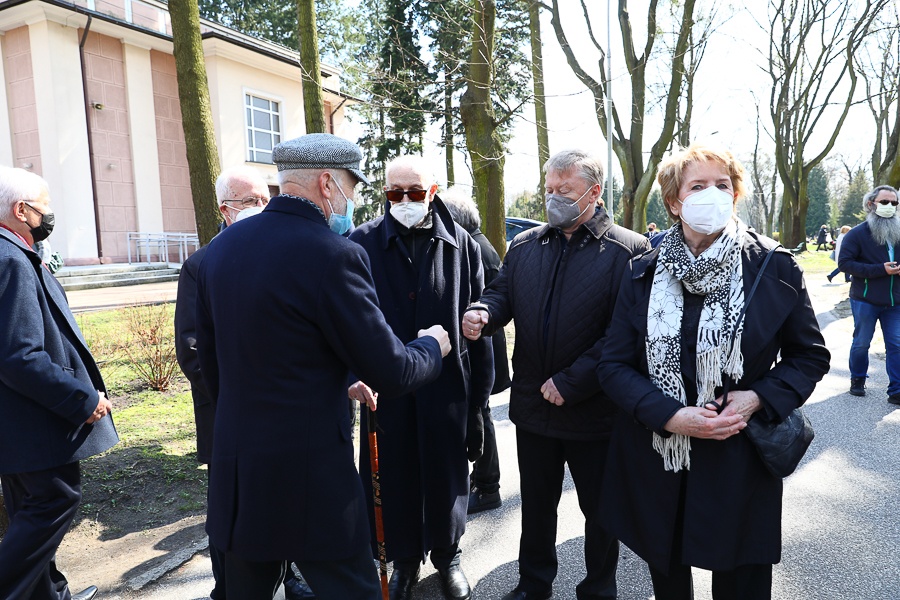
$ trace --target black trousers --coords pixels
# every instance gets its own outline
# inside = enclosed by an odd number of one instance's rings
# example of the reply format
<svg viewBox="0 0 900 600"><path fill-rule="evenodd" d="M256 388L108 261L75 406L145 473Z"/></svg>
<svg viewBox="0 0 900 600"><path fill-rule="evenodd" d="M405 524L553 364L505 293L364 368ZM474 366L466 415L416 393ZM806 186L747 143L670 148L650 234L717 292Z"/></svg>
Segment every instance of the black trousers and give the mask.
<svg viewBox="0 0 900 600"><path fill-rule="evenodd" d="M668 573L664 573L648 564L656 600L694 600L691 566L682 564L682 551L684 531L685 501L689 471L682 478L674 530L673 548ZM714 600L771 600L772 565L744 565L733 570L712 572L712 594Z"/></svg>
<svg viewBox="0 0 900 600"><path fill-rule="evenodd" d="M57 569L55 561L56 551L73 520L82 497L80 464L75 462L66 465L29 473L7 474L2 475L2 489L9 517L9 527L0 546L0 598L23 600L68 600L71 596L65 576Z"/></svg>
<svg viewBox="0 0 900 600"><path fill-rule="evenodd" d="M744 565L730 571L712 571L712 595L714 600L771 600L772 565ZM649 567L656 600L694 600L691 567L684 565L670 566L669 574L665 575L651 567Z"/></svg>
<svg viewBox="0 0 900 600"><path fill-rule="evenodd" d="M587 575L576 587L576 595L579 600L616 598L617 590L615 578L619 552L618 542L600 524L599 501L602 477L608 449L608 440L582 441L553 438L527 432L517 427L517 449L521 481L522 527L519 557L519 590L542 595L551 592L558 568L556 550L557 510L562 491L565 468L567 463L575 485L579 504L585 519L584 552Z"/></svg>
<svg viewBox="0 0 900 600"><path fill-rule="evenodd" d="M314 590L318 600L381 600L381 589L370 548L366 546L364 550L355 556L343 560L323 561L294 561L299 568L308 584ZM287 563L283 561L271 561L259 562L246 560L231 552L225 552L225 572L228 594L232 598L259 600L270 599L274 597L285 575Z"/></svg>
<svg viewBox="0 0 900 600"><path fill-rule="evenodd" d="M483 455L473 463L473 471L470 479L471 485L486 493L494 493L499 491L500 472L498 450L494 425L491 414L491 410L489 406L482 409L482 413L484 425L484 444Z"/></svg>
<svg viewBox="0 0 900 600"><path fill-rule="evenodd" d="M430 559L434 567L440 571L445 571L452 566L458 566L461 561L461 551L458 543L449 546L441 548L433 548L429 553ZM415 556L413 557L398 558L393 560L393 566L394 570L414 571L419 568L422 563L421 557Z"/></svg>

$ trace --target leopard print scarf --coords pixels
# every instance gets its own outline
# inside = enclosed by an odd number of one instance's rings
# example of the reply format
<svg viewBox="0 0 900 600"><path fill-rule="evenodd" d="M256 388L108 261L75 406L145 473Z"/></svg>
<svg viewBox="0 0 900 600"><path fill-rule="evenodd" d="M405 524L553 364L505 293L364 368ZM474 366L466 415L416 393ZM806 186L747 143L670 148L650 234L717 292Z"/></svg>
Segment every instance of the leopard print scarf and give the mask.
<svg viewBox="0 0 900 600"><path fill-rule="evenodd" d="M662 242L649 298L646 349L650 380L665 394L686 405L686 394L681 372L681 326L684 304L684 289L704 297L697 339L697 407L715 399L714 389L721 385L723 370L736 382L743 374L743 358L740 351L743 323L735 330L735 323L741 311L744 301L741 253L746 227L735 220L731 220L719 238L698 257L694 258L685 244L681 224L676 224ZM690 468L690 437L678 434L666 438L654 433L653 448L663 456L665 470L673 471Z"/></svg>

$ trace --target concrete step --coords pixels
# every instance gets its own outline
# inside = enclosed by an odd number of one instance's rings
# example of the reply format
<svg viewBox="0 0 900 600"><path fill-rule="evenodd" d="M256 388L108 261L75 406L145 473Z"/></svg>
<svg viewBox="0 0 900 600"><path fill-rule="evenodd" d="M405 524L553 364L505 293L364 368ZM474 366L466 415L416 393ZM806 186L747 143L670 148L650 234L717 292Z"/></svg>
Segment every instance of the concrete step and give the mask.
<svg viewBox="0 0 900 600"><path fill-rule="evenodd" d="M159 283L177 280L180 266L166 263L156 263L152 264L118 264L75 267L65 267L55 275L65 290L70 291L109 287L128 286L149 283Z"/></svg>
<svg viewBox="0 0 900 600"><path fill-rule="evenodd" d="M69 291L128 286L176 281L178 280L178 270L172 270L160 271L143 276L120 279L109 279L83 282L73 281L68 281L62 284L65 290Z"/></svg>
<svg viewBox="0 0 900 600"><path fill-rule="evenodd" d="M142 263L138 264L121 264L99 265L82 266L74 267L66 266L59 270L55 275L58 280L63 281L69 278L76 277L101 275L125 273L134 273L160 270L170 268L168 263Z"/></svg>
<svg viewBox="0 0 900 600"><path fill-rule="evenodd" d="M98 282L115 282L127 280L152 279L162 275L178 275L179 270L171 268L143 271L135 271L131 272L127 271L101 274L70 276L63 279L58 279L68 290L69 285L87 284Z"/></svg>

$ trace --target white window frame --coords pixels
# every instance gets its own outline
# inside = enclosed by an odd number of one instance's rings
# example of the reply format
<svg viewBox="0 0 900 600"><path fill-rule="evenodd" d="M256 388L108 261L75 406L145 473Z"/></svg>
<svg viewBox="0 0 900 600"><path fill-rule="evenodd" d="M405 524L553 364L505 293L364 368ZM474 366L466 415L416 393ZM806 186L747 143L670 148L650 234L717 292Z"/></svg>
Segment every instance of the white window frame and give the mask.
<svg viewBox="0 0 900 600"><path fill-rule="evenodd" d="M251 139L255 142L256 132L268 133L274 137L272 147L284 139L284 102L283 98L264 92L248 88L242 88L242 103L245 126L243 132L247 161L262 164L273 164L271 159L267 162L258 159L255 153L262 152L272 152L262 149L257 149L251 142L250 132L254 133ZM273 103L277 103L278 107L277 112L267 111L270 115L276 115L278 119L278 129L267 130L256 128L248 118L248 108L252 111L264 111L266 110L253 106L252 101L253 97ZM276 134L279 138L276 142L274 138Z"/></svg>

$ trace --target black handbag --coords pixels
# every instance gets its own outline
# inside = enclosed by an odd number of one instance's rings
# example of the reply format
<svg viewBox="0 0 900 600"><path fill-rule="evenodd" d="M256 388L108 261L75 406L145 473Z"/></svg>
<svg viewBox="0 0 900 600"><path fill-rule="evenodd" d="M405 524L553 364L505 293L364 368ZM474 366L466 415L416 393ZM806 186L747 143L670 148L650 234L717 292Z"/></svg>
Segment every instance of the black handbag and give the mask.
<svg viewBox="0 0 900 600"><path fill-rule="evenodd" d="M795 408L782 422L773 422L766 419L757 411L749 420L744 432L755 448L766 469L775 477L783 478L793 473L809 447L814 437L814 431L809 420L800 408ZM771 249L767 254L736 323L735 334L770 259L776 251ZM723 391L722 409L726 406L730 378L726 376Z"/></svg>

